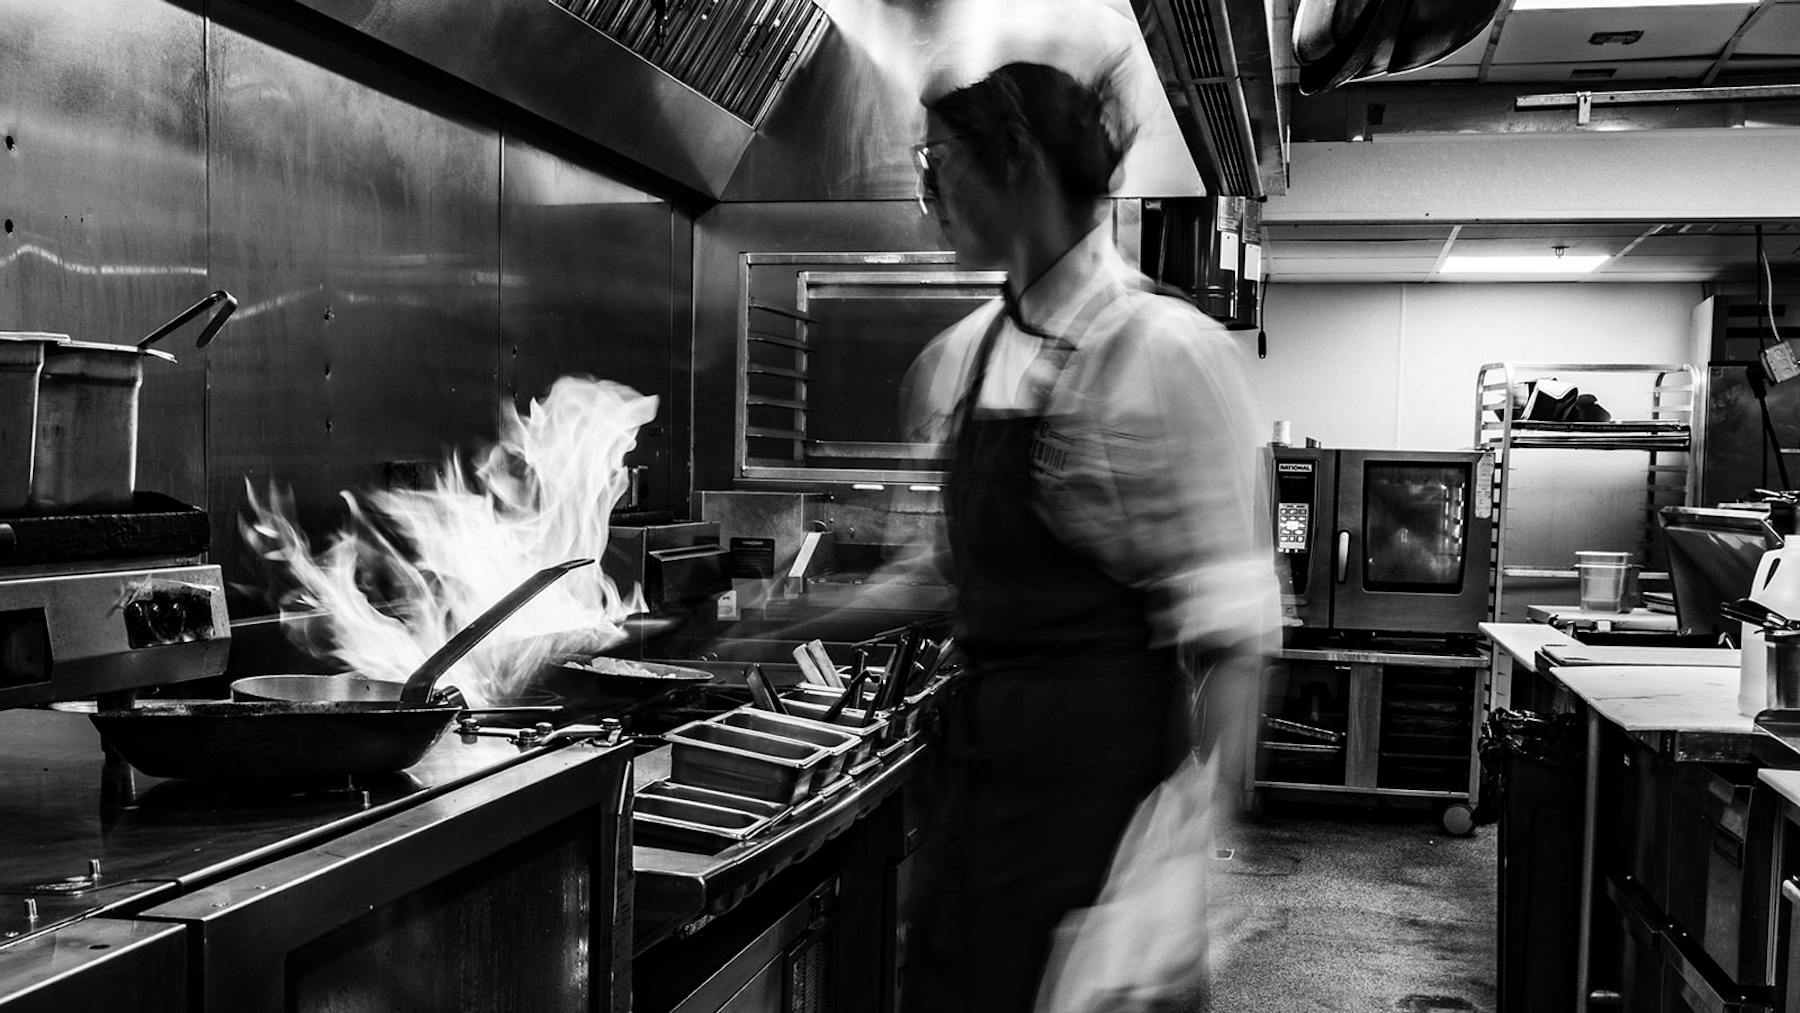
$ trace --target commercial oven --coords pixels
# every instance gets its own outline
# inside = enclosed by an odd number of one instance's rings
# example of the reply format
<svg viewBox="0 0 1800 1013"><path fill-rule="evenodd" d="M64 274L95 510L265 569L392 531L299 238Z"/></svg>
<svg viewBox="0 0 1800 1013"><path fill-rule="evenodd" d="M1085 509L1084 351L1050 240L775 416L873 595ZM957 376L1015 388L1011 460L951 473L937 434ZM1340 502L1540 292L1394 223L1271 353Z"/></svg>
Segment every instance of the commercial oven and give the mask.
<svg viewBox="0 0 1800 1013"><path fill-rule="evenodd" d="M1369 631L1422 634L1473 634L1486 609L1489 586L1489 546L1493 515L1491 454L1474 451L1399 451L1311 448L1276 448L1272 451L1274 528L1286 624L1325 631Z"/></svg>

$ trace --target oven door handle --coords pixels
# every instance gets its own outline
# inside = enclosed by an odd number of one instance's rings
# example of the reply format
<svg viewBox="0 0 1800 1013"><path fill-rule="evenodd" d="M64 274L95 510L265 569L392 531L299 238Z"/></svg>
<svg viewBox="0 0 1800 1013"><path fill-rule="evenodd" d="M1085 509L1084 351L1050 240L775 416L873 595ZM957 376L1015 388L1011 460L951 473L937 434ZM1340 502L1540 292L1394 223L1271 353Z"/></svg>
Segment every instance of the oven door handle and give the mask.
<svg viewBox="0 0 1800 1013"><path fill-rule="evenodd" d="M1337 534L1337 541L1335 555L1336 582L1340 584L1346 582L1349 558L1351 534L1349 530L1339 530Z"/></svg>

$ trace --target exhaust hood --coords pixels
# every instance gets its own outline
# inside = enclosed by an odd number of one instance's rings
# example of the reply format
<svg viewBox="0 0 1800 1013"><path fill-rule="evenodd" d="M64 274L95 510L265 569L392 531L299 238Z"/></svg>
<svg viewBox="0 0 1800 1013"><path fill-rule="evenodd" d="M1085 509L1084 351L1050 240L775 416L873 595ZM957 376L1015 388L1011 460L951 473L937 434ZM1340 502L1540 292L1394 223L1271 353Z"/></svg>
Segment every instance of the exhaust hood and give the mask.
<svg viewBox="0 0 1800 1013"><path fill-rule="evenodd" d="M296 5L431 66L604 147L618 155L699 194L717 200L753 137L758 120L776 100L781 83L825 31L824 11L809 0L423 0L294 0Z"/></svg>
<svg viewBox="0 0 1800 1013"><path fill-rule="evenodd" d="M811 0L552 0L558 5L747 123L757 125L792 68L816 42L826 25L825 12Z"/></svg>
<svg viewBox="0 0 1800 1013"><path fill-rule="evenodd" d="M1273 12L1267 0L1133 0L1153 60L1184 138L1210 194L1261 198L1286 192L1287 139L1286 106L1277 67L1288 66L1287 50L1271 44L1282 36L1274 31Z"/></svg>

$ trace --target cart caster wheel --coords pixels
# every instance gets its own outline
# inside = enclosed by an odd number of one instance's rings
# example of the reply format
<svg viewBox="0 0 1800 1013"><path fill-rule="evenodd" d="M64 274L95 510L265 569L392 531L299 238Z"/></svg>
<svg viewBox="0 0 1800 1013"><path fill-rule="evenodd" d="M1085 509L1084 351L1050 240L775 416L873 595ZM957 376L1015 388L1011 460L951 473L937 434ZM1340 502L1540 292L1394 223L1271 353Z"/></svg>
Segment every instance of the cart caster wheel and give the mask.
<svg viewBox="0 0 1800 1013"><path fill-rule="evenodd" d="M1445 831L1454 836L1470 836L1474 829L1473 811L1468 805L1458 803L1445 806L1440 815L1440 821Z"/></svg>

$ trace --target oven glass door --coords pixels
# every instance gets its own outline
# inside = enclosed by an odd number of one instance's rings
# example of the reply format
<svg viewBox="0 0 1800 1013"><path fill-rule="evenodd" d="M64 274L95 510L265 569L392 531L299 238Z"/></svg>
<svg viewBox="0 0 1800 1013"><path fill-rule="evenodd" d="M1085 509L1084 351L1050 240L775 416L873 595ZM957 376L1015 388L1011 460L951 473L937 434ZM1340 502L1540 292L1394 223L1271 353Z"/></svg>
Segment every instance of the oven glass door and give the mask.
<svg viewBox="0 0 1800 1013"><path fill-rule="evenodd" d="M857 254L743 254L745 302L740 315L737 440L739 478L786 481L883 482L941 482L948 467L946 446L914 439L903 426L903 386L910 368L933 337L1000 294L1001 273L956 271L948 253Z"/></svg>
<svg viewBox="0 0 1800 1013"><path fill-rule="evenodd" d="M1339 628L1422 633L1474 633L1486 606L1489 521L1478 509L1481 455L1468 452L1392 452L1340 450L1337 547L1344 553L1335 590L1333 625Z"/></svg>

